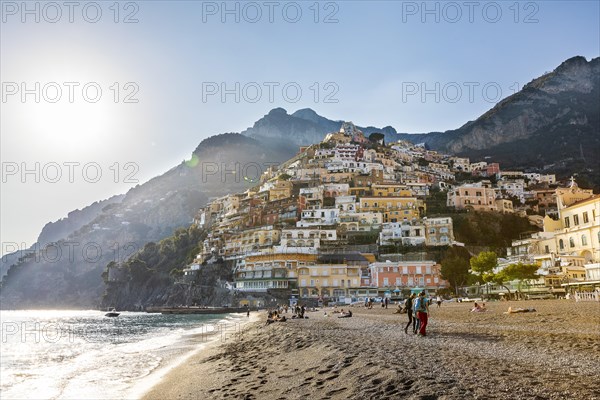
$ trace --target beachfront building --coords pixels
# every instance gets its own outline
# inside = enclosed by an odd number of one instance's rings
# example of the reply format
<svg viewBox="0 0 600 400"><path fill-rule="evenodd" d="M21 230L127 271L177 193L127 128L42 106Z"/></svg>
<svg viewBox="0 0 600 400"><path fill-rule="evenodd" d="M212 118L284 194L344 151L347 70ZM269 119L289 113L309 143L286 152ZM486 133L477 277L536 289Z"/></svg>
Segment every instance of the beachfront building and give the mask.
<svg viewBox="0 0 600 400"><path fill-rule="evenodd" d="M298 268L298 288L300 297L307 298L319 298L325 300L342 301L351 295L350 291L355 291L360 288L361 278L361 268L357 265L350 265L340 263L336 264L319 264L303 266Z"/></svg>
<svg viewBox="0 0 600 400"><path fill-rule="evenodd" d="M594 195L591 191L578 189L573 180L569 190L557 189L557 201L559 216L558 221L546 216L544 220L544 232L554 232L557 251L560 255L582 256L589 263L600 262L600 195Z"/></svg>
<svg viewBox="0 0 600 400"><path fill-rule="evenodd" d="M316 254L312 254L288 252L275 252L266 254L249 255L239 263L235 271L236 289L243 292L252 292L263 293L277 289L282 290L290 290L296 287L298 268L315 264L317 258Z"/></svg>
<svg viewBox="0 0 600 400"><path fill-rule="evenodd" d="M417 287L426 289L431 291L435 291L448 286L447 282L441 278L440 271L441 266L434 261L406 261L394 262L388 261L386 262L375 262L370 265L371 279L371 284L379 288L379 291L393 290L396 288L407 288L411 289Z"/></svg>

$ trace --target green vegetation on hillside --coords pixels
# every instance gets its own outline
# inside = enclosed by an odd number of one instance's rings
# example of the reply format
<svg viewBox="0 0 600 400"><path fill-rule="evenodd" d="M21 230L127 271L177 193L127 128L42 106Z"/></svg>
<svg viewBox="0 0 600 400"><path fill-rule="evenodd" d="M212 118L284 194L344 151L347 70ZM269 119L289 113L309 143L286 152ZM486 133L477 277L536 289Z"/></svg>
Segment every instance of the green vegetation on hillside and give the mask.
<svg viewBox="0 0 600 400"><path fill-rule="evenodd" d="M537 231L538 229L529 223L529 219L512 214L504 214L489 212L469 212L471 213L456 214L452 214L455 239L469 246L484 246L494 250L504 251L506 247L510 247L513 240L520 239L522 234L528 232Z"/></svg>
<svg viewBox="0 0 600 400"><path fill-rule="evenodd" d="M144 286L157 287L171 284L174 278L181 275L183 268L192 262L199 249L199 243L205 236L205 232L193 225L187 229L179 229L171 236L157 243L153 242L148 243L139 251L119 266L128 276L131 284L135 286ZM103 273L104 281L108 279L108 269L118 265L114 262L110 262Z"/></svg>

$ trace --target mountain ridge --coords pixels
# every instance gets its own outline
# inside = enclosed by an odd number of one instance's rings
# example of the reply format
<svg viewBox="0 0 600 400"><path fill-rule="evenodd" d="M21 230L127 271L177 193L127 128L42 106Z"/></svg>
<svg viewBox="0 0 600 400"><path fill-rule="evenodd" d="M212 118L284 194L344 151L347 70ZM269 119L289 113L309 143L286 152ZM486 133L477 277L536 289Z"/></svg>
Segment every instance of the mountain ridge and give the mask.
<svg viewBox="0 0 600 400"><path fill-rule="evenodd" d="M201 141L193 151L191 160L175 166L163 174L131 189L119 200L102 207L92 207L88 215L70 213L66 220L48 224L40 235L41 241L96 243L105 251L104 257L93 263L81 256L56 262L40 262L40 257L30 250L17 252L4 256L0 273L8 270L8 275L3 277L0 298L2 308L32 307L98 307L102 288L101 272L109 261L121 261L129 255L127 245L139 249L147 243L166 238L179 228L189 226L195 213L209 198L242 191L254 185L262 170L270 165L283 162L297 153L299 146L320 142L328 132L338 131L342 122L326 119L311 109L300 109L290 115L284 108L275 108L241 133L229 133L211 136ZM600 187L600 173L597 161L600 156L600 57L588 61L582 57L573 57L562 63L553 71L532 80L520 91L504 99L477 119L464 124L458 129L420 134L398 133L394 127L358 127L366 136L375 132L384 133L386 141L405 140L426 145L435 150L470 157L475 160L490 156L504 167L556 171L563 177L577 172L580 185L586 181L596 188ZM119 260L114 260L113 243L119 251ZM250 173L247 167L256 165L260 171Z"/></svg>

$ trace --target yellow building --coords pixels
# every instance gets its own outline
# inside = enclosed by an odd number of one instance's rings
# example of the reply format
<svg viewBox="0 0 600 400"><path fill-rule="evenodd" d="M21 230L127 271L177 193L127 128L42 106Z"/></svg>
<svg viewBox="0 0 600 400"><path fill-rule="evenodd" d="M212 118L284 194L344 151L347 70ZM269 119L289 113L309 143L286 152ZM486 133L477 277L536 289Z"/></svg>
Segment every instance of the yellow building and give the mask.
<svg viewBox="0 0 600 400"><path fill-rule="evenodd" d="M404 185L398 184L373 184L372 187L372 195L375 197L412 197L414 192Z"/></svg>
<svg viewBox="0 0 600 400"><path fill-rule="evenodd" d="M293 183L290 181L278 181L274 183L274 185L269 191L269 201L274 201L284 199L291 197L293 188Z"/></svg>
<svg viewBox="0 0 600 400"><path fill-rule="evenodd" d="M557 206L559 210L570 206L575 203L589 198L594 195L592 190L579 188L574 179L571 177L571 182L567 188L556 188L556 194Z"/></svg>
<svg viewBox="0 0 600 400"><path fill-rule="evenodd" d="M238 232L223 235L224 243L224 258L229 259L234 258L257 252L270 247L279 243L281 235L281 231L272 227L274 226L264 226L259 228L250 229Z"/></svg>
<svg viewBox="0 0 600 400"><path fill-rule="evenodd" d="M349 266L345 264L317 264L298 268L298 286L300 297L309 297L339 300L340 297L348 297L350 288L359 288L361 279L361 270L360 266Z"/></svg>
<svg viewBox="0 0 600 400"><path fill-rule="evenodd" d="M514 213L513 204L511 200L505 199L496 199L495 204L496 202L496 207L497 211L504 214L513 213Z"/></svg>
<svg viewBox="0 0 600 400"><path fill-rule="evenodd" d="M383 219L383 213L367 212L343 212L345 213L340 213L339 226L347 231L368 231L380 229Z"/></svg>
<svg viewBox="0 0 600 400"><path fill-rule="evenodd" d="M600 195L595 195L587 199L576 202L565 208L559 210L560 221L548 221L548 216L544 221L544 230L550 229L554 229L557 250L559 254L578 256L584 257L587 263L596 262L600 262Z"/></svg>
<svg viewBox="0 0 600 400"><path fill-rule="evenodd" d="M360 200L360 212L381 212L384 216L384 222L398 222L407 219L419 218L421 216L425 214L425 203L415 197L362 197Z"/></svg>

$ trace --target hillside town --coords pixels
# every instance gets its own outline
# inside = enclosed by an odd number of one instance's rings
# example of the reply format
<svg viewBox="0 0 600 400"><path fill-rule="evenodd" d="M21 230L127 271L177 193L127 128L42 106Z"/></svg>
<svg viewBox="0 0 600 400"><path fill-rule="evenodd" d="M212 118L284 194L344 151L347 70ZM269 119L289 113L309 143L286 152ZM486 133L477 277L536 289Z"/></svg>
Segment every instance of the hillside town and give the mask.
<svg viewBox="0 0 600 400"><path fill-rule="evenodd" d="M483 294L501 297L517 285L528 296L563 297L576 290L600 288L600 196L579 187L573 178L567 182L557 182L555 175L536 172L506 171L497 163L450 156L404 141L386 144L381 133L367 137L350 122L345 122L339 131L327 134L321 143L301 148L297 155L283 164L268 168L246 192L215 198L197 213L194 223L208 233L194 262L183 271L183 279L193 280L196 273L205 265L224 262L233 269L234 282L227 283L248 304L258 305L281 299L300 299L311 302L336 302L347 303L373 297L390 298L421 290L434 294L447 293L450 284L442 277L440 263L428 258L425 250L443 246L465 246L454 239L452 212L484 212L521 215L529 218L534 232L516 241L507 249L505 258L499 258L496 271L515 263L537 263L539 279L528 281L525 288L518 282L508 282L501 286L492 284L463 287L459 295L479 297ZM446 196L445 213L432 213L427 210L428 199L439 193Z"/></svg>

